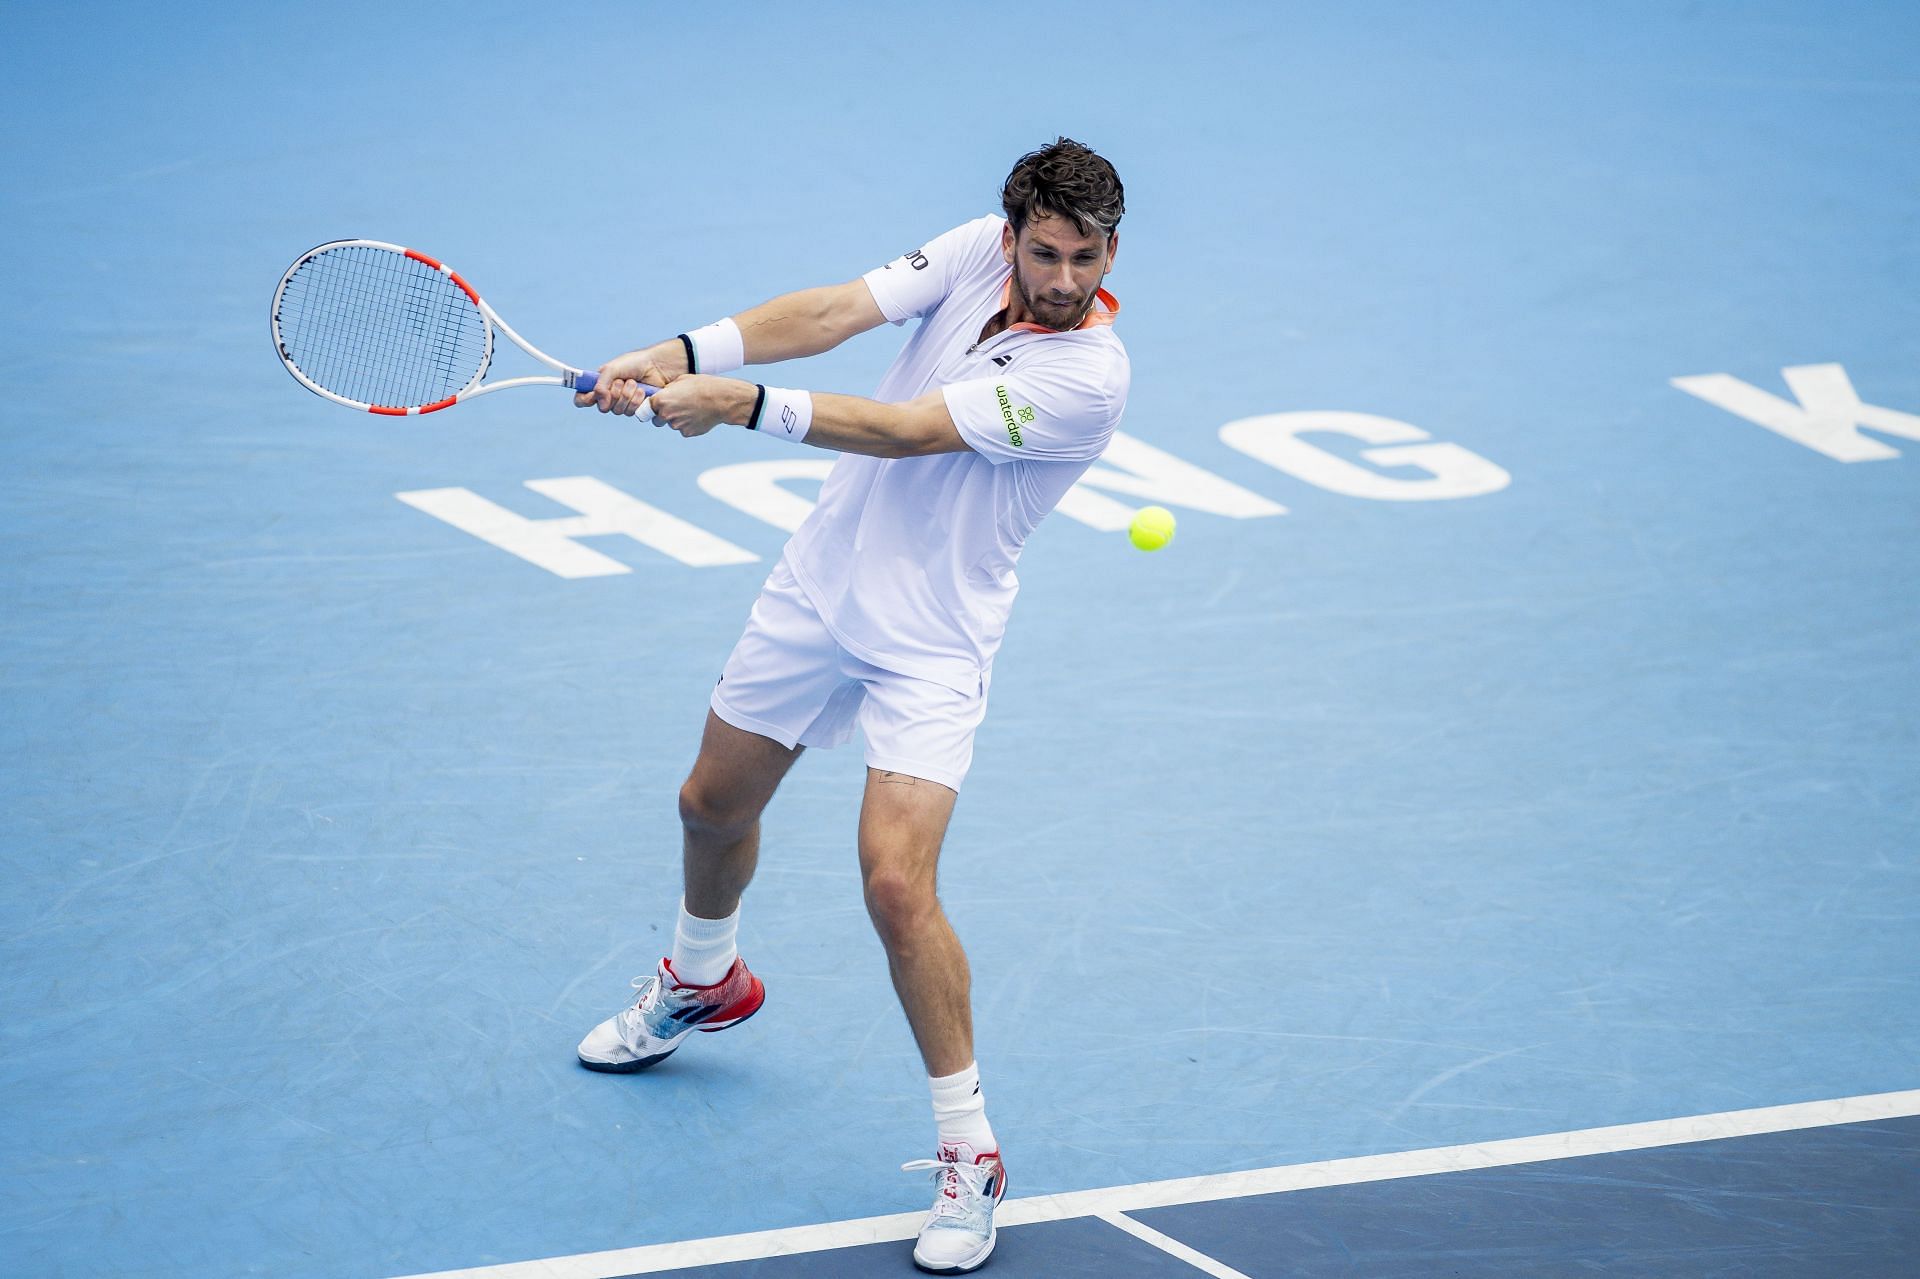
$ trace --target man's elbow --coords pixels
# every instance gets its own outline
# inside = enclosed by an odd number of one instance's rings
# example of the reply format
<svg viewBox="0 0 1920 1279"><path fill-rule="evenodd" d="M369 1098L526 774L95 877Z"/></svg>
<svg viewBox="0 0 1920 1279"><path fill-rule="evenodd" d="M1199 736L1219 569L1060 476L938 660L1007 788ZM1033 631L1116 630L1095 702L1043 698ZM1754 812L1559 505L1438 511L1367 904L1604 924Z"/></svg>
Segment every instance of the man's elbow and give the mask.
<svg viewBox="0 0 1920 1279"><path fill-rule="evenodd" d="M857 279L845 284L822 288L818 294L818 306L813 318L817 330L835 347L883 321L864 280Z"/></svg>
<svg viewBox="0 0 1920 1279"><path fill-rule="evenodd" d="M890 459L910 458L929 455L937 450L932 447L932 439L925 433L912 425L908 425L889 432L881 447L880 456Z"/></svg>
<svg viewBox="0 0 1920 1279"><path fill-rule="evenodd" d="M917 457L967 451L968 447L942 405L933 410L918 406L908 406L899 429L894 434L894 443L900 457Z"/></svg>

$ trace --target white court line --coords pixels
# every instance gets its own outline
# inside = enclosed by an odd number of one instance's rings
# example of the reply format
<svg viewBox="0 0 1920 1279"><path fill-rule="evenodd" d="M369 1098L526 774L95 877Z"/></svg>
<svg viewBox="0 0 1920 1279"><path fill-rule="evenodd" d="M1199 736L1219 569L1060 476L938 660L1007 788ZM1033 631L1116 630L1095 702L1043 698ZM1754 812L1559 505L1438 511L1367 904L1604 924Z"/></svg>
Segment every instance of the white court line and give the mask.
<svg viewBox="0 0 1920 1279"><path fill-rule="evenodd" d="M1247 1275L1119 1212L1109 1211L1096 1214L1100 1219L1217 1279L1251 1279Z"/></svg>
<svg viewBox="0 0 1920 1279"><path fill-rule="evenodd" d="M1505 1166L1859 1122L1920 1115L1920 1089L1557 1133L1489 1142L1210 1175L1005 1201L996 1212L996 1225L1013 1226L1272 1193ZM925 1214L914 1212L412 1276L408 1279L598 1279L910 1239L916 1234Z"/></svg>

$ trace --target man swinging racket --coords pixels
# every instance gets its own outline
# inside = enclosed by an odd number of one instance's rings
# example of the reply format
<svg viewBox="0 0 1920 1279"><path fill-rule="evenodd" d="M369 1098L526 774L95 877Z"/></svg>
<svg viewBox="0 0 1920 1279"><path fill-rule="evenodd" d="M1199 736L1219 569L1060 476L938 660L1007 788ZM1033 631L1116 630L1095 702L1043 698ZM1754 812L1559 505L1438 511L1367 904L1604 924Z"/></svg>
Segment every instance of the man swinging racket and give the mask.
<svg viewBox="0 0 1920 1279"><path fill-rule="evenodd" d="M912 1258L930 1273L968 1273L988 1260L1007 1177L986 1112L973 1053L968 961L936 895L936 863L987 703L991 668L1019 585L1014 569L1026 538L1105 448L1126 407L1130 362L1112 327L1119 303L1099 286L1114 261L1124 188L1110 162L1065 138L1019 159L1001 190L1004 214L971 221L849 283L796 292L608 363L578 406L652 417L691 438L726 423L843 454L767 580L713 693L699 754L678 798L683 830L684 890L673 947L631 1006L589 1032L577 1051L588 1069L631 1073L658 1064L694 1030L720 1031L753 1015L766 992L735 951L739 904L757 865L760 816L803 747L836 747L863 730L868 771L857 836L866 905L887 955L892 981L927 1067L938 1134L937 1158L905 1165L933 1171L937 1193ZM740 367L816 355L884 322L921 321L871 399L776 388L720 376Z"/></svg>

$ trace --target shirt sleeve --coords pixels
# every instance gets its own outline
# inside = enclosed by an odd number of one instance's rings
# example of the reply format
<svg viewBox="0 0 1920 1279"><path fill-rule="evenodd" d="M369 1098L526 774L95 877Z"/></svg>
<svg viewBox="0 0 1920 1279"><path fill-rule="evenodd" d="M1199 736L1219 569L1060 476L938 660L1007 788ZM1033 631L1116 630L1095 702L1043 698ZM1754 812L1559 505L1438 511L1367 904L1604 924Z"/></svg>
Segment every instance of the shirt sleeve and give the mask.
<svg viewBox="0 0 1920 1279"><path fill-rule="evenodd" d="M996 464L1012 461L1088 462L1098 458L1108 445L1124 409L1127 378L1124 361L1097 358L1056 361L1004 375L951 383L941 388L952 419L969 447Z"/></svg>
<svg viewBox="0 0 1920 1279"><path fill-rule="evenodd" d="M984 243L990 235L997 247L999 229L1004 220L991 215L959 226L871 271L862 276L886 319L896 325L927 315L953 291L963 268L982 252Z"/></svg>

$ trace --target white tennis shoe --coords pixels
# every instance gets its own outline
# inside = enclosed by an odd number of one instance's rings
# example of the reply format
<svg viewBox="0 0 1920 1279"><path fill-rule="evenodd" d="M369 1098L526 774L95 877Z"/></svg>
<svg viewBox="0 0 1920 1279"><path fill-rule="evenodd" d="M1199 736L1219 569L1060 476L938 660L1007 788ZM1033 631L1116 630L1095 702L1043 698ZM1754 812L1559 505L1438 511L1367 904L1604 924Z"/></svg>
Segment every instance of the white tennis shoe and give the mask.
<svg viewBox="0 0 1920 1279"><path fill-rule="evenodd" d="M764 985L737 957L722 981L708 987L681 985L668 958L661 959L655 974L632 981L639 994L630 1006L593 1029L578 1046L577 1054L581 1064L595 1071L625 1073L643 1070L664 1061L693 1031L714 1032L736 1025L754 1015L765 1001Z"/></svg>
<svg viewBox="0 0 1920 1279"><path fill-rule="evenodd" d="M913 1255L914 1264L922 1271L937 1274L959 1274L974 1271L986 1262L996 1243L994 1211L1006 1191L1006 1173L997 1151L977 1155L968 1144L941 1144L937 1158L917 1160L902 1164L902 1171L932 1171L936 1194L933 1205L921 1228Z"/></svg>

